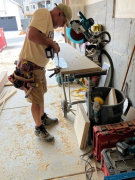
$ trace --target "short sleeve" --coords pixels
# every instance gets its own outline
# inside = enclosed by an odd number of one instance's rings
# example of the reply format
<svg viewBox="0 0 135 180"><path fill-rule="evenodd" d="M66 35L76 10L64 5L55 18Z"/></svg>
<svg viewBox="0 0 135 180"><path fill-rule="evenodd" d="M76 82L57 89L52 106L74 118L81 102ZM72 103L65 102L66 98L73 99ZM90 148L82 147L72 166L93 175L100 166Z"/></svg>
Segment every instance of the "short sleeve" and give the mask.
<svg viewBox="0 0 135 180"><path fill-rule="evenodd" d="M49 13L47 9L40 9L36 11L35 12L32 17L29 25L30 26L34 27L39 30L43 33L45 34L47 30L48 22L48 15Z"/></svg>

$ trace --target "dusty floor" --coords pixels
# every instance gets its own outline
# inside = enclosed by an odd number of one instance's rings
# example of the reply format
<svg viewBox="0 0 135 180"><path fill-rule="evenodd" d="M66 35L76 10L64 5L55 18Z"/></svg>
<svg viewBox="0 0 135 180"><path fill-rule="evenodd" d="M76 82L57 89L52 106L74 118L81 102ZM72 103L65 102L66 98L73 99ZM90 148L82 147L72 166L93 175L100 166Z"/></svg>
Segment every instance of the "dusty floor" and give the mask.
<svg viewBox="0 0 135 180"><path fill-rule="evenodd" d="M65 117L64 119L61 107L61 101L64 97L62 87L57 84L55 77L49 79L50 72L47 71L48 91L45 96L45 110L50 116L54 117L58 117L59 121L58 124L46 127L48 131L55 136L54 142L48 143L43 142L34 135L34 123L31 114L30 109L30 105L24 97L23 91L17 90L17 93L12 96L5 104L2 112L0 116L0 150L0 179L3 180L46 180L52 179L67 180L86 180L85 169L85 162L81 160L79 156L89 151L93 147L89 146L84 150L79 149L74 130L74 120L75 116L70 112L66 120ZM17 60L21 49L24 37L23 35L21 41L17 35L17 44L11 44L11 41L9 39L9 46L3 50L0 54L0 73L4 70L8 71L8 74L11 74L15 68L14 61ZM94 171L92 176L92 180L103 180L103 173L100 171ZM80 88L80 86L76 84L71 84L71 90ZM101 165L99 164L95 164L94 158L90 162L93 167ZM49 68L53 66L53 60L48 65ZM4 89L11 89L15 88L11 86ZM73 108L76 109L76 106Z"/></svg>

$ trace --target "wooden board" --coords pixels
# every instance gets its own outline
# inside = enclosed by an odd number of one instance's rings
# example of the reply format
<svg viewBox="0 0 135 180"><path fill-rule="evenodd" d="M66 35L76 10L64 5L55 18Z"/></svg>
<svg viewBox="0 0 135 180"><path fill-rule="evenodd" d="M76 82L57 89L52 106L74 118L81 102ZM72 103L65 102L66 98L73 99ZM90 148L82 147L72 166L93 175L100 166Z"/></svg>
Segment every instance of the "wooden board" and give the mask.
<svg viewBox="0 0 135 180"><path fill-rule="evenodd" d="M83 105L80 103L78 103L77 106L77 111L74 124L74 128L78 143L80 149L84 149L86 146L87 139L88 135L89 128L90 126L90 122L84 109Z"/></svg>
<svg viewBox="0 0 135 180"><path fill-rule="evenodd" d="M116 105L117 104L117 100L114 88L112 88L109 93L105 100L104 105Z"/></svg>
<svg viewBox="0 0 135 180"><path fill-rule="evenodd" d="M135 108L131 107L130 108L125 118L125 121L127 121L135 119Z"/></svg>
<svg viewBox="0 0 135 180"><path fill-rule="evenodd" d="M0 105L2 105L4 101L8 100L11 96L17 92L17 91L18 90L14 89L10 91L6 96L7 97L3 97L0 101Z"/></svg>
<svg viewBox="0 0 135 180"><path fill-rule="evenodd" d="M68 68L65 68L60 70L62 74L66 74L79 73L84 73L89 72L100 71L102 70L101 67L100 67L85 56L80 52L78 51L73 47L67 43L59 43L60 49L59 57L65 58L63 59L66 61Z"/></svg>
<svg viewBox="0 0 135 180"><path fill-rule="evenodd" d="M4 86L13 86L13 83L12 83L8 80L5 84Z"/></svg>
<svg viewBox="0 0 135 180"><path fill-rule="evenodd" d="M103 63L102 68L103 69L107 69L107 74L105 75L100 76L99 81L98 87L104 87L106 82L108 73L109 73L110 65L106 63Z"/></svg>
<svg viewBox="0 0 135 180"><path fill-rule="evenodd" d="M4 86L6 83L8 79L7 75L7 71L3 71L0 75L0 94L1 92L2 91Z"/></svg>

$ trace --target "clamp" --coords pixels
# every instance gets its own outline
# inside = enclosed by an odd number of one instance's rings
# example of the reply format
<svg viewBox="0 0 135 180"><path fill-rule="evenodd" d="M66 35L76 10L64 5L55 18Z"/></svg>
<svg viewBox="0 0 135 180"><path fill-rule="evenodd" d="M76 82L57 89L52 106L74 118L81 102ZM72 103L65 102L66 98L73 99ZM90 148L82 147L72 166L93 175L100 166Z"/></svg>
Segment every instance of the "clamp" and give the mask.
<svg viewBox="0 0 135 180"><path fill-rule="evenodd" d="M54 73L49 76L50 78L56 74L58 74L60 71L61 67L60 67L56 66L58 67L52 69L48 69L48 71L53 71L54 69Z"/></svg>

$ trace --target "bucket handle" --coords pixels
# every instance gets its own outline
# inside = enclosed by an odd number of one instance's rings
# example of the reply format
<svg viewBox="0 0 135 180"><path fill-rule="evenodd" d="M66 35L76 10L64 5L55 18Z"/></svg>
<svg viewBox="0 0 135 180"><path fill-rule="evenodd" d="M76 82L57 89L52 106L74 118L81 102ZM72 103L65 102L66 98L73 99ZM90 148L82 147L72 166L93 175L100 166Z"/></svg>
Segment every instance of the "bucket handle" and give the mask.
<svg viewBox="0 0 135 180"><path fill-rule="evenodd" d="M110 117L115 117L123 115L121 114L123 113L116 113L114 116L114 113L112 109L113 108L108 107L108 111L110 115Z"/></svg>

